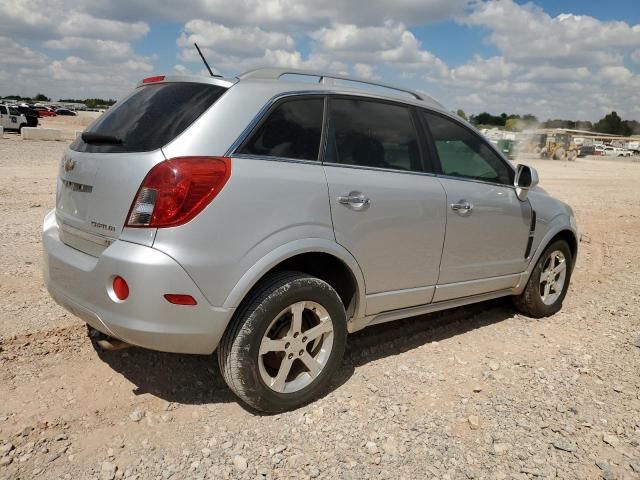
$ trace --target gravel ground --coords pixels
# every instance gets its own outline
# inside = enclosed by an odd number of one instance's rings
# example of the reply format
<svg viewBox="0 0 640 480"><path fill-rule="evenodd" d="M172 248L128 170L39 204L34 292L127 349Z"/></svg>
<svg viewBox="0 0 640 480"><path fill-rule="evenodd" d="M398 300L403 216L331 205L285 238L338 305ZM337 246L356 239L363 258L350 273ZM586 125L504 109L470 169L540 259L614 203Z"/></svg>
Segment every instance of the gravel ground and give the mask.
<svg viewBox="0 0 640 480"><path fill-rule="evenodd" d="M640 163L586 159L571 163L533 160L546 190L573 205L583 237L578 264L563 310L552 318L536 321L518 315L505 299L374 327L351 336L345 361L328 395L297 411L271 416L258 415L239 406L218 373L214 357L166 354L135 348L107 353L94 348L82 323L55 305L45 293L40 272L39 230L44 213L54 206L54 179L64 142L23 142L15 135L0 139L0 441L0 478L159 478L315 478L348 479L370 478L521 479L535 478L606 479L640 478L640 228Z"/></svg>

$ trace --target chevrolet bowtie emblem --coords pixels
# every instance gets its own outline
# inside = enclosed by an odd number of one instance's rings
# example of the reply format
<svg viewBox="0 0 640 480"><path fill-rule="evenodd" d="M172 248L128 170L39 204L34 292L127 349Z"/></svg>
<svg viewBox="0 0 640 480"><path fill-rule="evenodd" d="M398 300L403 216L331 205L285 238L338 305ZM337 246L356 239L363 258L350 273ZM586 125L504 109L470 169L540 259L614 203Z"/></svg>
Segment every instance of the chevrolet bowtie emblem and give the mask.
<svg viewBox="0 0 640 480"><path fill-rule="evenodd" d="M65 172L69 172L73 170L75 167L76 162L75 161L71 159L66 159L63 166Z"/></svg>

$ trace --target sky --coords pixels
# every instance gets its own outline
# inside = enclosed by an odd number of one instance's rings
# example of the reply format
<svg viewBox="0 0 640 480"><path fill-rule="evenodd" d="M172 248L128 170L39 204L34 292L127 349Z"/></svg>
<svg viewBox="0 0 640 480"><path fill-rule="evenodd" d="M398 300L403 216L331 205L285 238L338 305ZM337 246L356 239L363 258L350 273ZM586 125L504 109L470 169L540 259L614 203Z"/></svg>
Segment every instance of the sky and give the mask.
<svg viewBox="0 0 640 480"><path fill-rule="evenodd" d="M453 111L462 108L466 113L533 113L543 120L550 118L597 120L614 109L624 118L640 119L640 0L587 1L583 0L328 0L171 0L1 0L0 5L0 96L14 94L28 96L43 93L52 98L121 98L143 78L155 74L206 73L192 43L197 42L215 71L229 77L260 66L280 66L342 73L394 83L428 93Z"/></svg>

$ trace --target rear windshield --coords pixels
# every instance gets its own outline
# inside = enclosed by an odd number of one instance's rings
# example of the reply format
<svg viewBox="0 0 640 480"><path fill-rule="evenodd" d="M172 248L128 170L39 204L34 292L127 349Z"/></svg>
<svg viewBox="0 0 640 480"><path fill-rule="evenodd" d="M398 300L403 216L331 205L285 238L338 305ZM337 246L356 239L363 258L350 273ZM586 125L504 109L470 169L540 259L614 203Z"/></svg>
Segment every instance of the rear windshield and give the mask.
<svg viewBox="0 0 640 480"><path fill-rule="evenodd" d="M194 83L164 83L144 86L139 88L127 98L110 109L85 132L95 134L96 139L87 144L80 136L71 145L71 149L82 152L111 153L141 152L155 150L166 145L186 129L223 95L227 88L208 84ZM99 141L100 137L112 138L112 141Z"/></svg>

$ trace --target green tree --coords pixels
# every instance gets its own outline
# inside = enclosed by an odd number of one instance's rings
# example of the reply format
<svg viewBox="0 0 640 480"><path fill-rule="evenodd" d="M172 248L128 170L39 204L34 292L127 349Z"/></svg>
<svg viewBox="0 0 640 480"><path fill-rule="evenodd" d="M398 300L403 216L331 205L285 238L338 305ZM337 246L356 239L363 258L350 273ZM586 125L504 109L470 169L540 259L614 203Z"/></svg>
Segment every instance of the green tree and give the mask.
<svg viewBox="0 0 640 480"><path fill-rule="evenodd" d="M575 127L576 129L585 130L591 130L593 129L593 125L591 121L576 121L575 123Z"/></svg>
<svg viewBox="0 0 640 480"><path fill-rule="evenodd" d="M570 129L574 129L576 126L576 122L570 120L556 119L549 119L542 124L543 128L553 128Z"/></svg>
<svg viewBox="0 0 640 480"><path fill-rule="evenodd" d="M51 101L51 99L45 95L41 93L38 93L33 99L37 101L43 101L47 102Z"/></svg>
<svg viewBox="0 0 640 480"><path fill-rule="evenodd" d="M636 135L640 134L640 122L639 122L635 120L625 120L623 123L626 127L627 132L626 135Z"/></svg>
<svg viewBox="0 0 640 480"><path fill-rule="evenodd" d="M502 114L505 116L495 116L487 112L483 112L479 114L471 117L471 122L477 125L503 126L504 126L507 118L506 114Z"/></svg>
<svg viewBox="0 0 640 480"><path fill-rule="evenodd" d="M10 95L3 98L7 99L20 101L18 100L27 100L27 98L23 98L22 96L18 95Z"/></svg>
<svg viewBox="0 0 640 480"><path fill-rule="evenodd" d="M619 134L623 135L627 133L623 125L623 122L620 116L614 110L603 118L598 121L594 126L594 130L601 133Z"/></svg>
<svg viewBox="0 0 640 480"><path fill-rule="evenodd" d="M467 120L467 116L463 109L458 109L456 113L457 113L458 116L466 120Z"/></svg>
<svg viewBox="0 0 640 480"><path fill-rule="evenodd" d="M516 118L508 118L505 123L505 129L509 131L521 131L522 129L522 122L520 119Z"/></svg>

